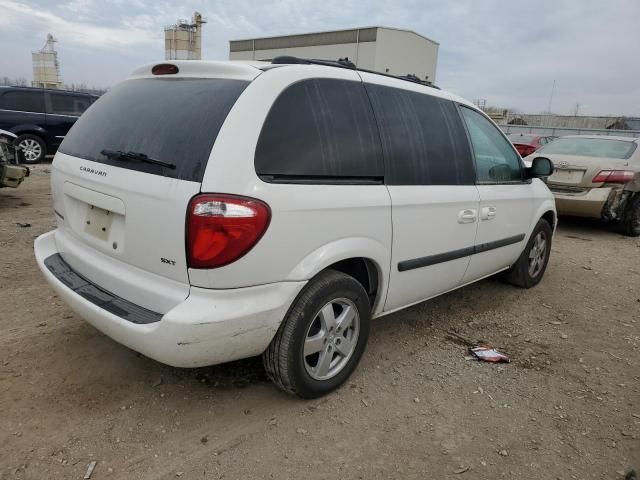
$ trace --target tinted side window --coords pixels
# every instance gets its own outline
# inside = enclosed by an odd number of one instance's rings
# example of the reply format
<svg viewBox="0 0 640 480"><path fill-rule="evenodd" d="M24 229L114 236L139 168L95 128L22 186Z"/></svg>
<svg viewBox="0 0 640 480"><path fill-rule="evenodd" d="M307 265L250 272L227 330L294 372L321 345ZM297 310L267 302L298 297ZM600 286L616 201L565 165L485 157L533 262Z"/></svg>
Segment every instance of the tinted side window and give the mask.
<svg viewBox="0 0 640 480"><path fill-rule="evenodd" d="M397 185L457 185L474 183L473 163L465 131L455 105L450 101L429 95L379 85L367 84L366 88L370 94L380 129L386 168L386 183Z"/></svg>
<svg viewBox="0 0 640 480"><path fill-rule="evenodd" d="M349 178L381 180L384 174L379 138L371 106L361 82L332 79L311 79L296 83L287 88L275 101L266 119L258 141L255 157L255 171L267 181L282 179L295 181L297 177L315 177L318 182Z"/></svg>
<svg viewBox="0 0 640 480"><path fill-rule="evenodd" d="M92 101L90 97L82 96L77 96L75 97L74 98L74 110L77 115L81 114L91 105Z"/></svg>
<svg viewBox="0 0 640 480"><path fill-rule="evenodd" d="M498 183L502 182L523 181L523 172L521 160L511 144L492 123L481 114L469 108L462 107L461 110L466 123L471 141L476 163L477 178L479 182Z"/></svg>
<svg viewBox="0 0 640 480"><path fill-rule="evenodd" d="M47 93L50 100L50 109L47 113L51 113L61 115L79 116L91 105L90 97L78 95L59 93Z"/></svg>
<svg viewBox="0 0 640 480"><path fill-rule="evenodd" d="M13 110L31 112L42 113L45 111L44 106L44 96L43 92L37 91L7 91L0 98L0 108L9 110Z"/></svg>
<svg viewBox="0 0 640 480"><path fill-rule="evenodd" d="M51 105L51 110L49 113L65 115L76 115L74 104L74 97L73 95L58 93L47 93L50 99Z"/></svg>

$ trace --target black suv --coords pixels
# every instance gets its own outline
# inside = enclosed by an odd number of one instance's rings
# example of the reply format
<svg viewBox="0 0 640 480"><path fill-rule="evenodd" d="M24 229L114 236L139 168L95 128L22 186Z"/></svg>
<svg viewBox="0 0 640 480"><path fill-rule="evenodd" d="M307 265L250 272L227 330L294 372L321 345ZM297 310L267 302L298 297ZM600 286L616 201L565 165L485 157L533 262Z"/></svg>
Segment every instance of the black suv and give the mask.
<svg viewBox="0 0 640 480"><path fill-rule="evenodd" d="M0 86L0 128L12 132L18 136L16 143L21 153L21 160L26 163L36 163L44 159L45 155L54 153L75 121L98 97L90 94L70 91L25 87L10 87Z"/></svg>

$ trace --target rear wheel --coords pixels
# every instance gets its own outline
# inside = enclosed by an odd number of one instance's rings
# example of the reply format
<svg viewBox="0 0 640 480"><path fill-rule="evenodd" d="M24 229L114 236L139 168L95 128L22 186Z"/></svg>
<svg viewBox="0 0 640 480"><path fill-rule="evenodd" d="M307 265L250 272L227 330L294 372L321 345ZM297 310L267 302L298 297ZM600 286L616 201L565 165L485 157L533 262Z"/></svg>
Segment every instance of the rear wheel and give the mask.
<svg viewBox="0 0 640 480"><path fill-rule="evenodd" d="M369 331L370 307L367 293L360 283L351 276L332 270L326 270L313 279L299 295L287 314L276 335L263 355L263 363L269 376L281 389L304 398L316 398L331 392L342 384L355 369L365 349Z"/></svg>
<svg viewBox="0 0 640 480"><path fill-rule="evenodd" d="M530 288L538 284L544 275L548 263L551 250L552 230L547 220L541 219L536 226L524 250L519 258L513 266L505 273L505 280L514 285L524 288Z"/></svg>
<svg viewBox="0 0 640 480"><path fill-rule="evenodd" d="M44 141L38 136L30 134L22 134L15 140L15 144L18 150L19 159L24 163L31 164L38 163L44 159L46 154L46 146Z"/></svg>
<svg viewBox="0 0 640 480"><path fill-rule="evenodd" d="M626 235L634 237L636 236L640 236L640 194L636 193L627 206L624 212L621 222L621 226L622 232Z"/></svg>

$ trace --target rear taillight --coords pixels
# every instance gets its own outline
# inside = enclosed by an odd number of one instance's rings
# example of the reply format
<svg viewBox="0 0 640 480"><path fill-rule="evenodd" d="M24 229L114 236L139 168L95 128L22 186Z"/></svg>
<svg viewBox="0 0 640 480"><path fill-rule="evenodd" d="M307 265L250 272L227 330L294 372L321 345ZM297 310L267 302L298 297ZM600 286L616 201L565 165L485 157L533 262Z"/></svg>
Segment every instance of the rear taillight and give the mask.
<svg viewBox="0 0 640 480"><path fill-rule="evenodd" d="M255 246L265 232L270 222L270 209L266 204L258 200L250 198L230 195L202 194L193 198L189 205L187 215L187 251L188 267L193 268L214 268L223 266L235 261L244 255Z"/></svg>
<svg viewBox="0 0 640 480"><path fill-rule="evenodd" d="M525 157L531 154L535 151L535 148L529 145L522 144L518 144L520 145L517 145L517 149L522 157Z"/></svg>
<svg viewBox="0 0 640 480"><path fill-rule="evenodd" d="M635 172L631 171L619 170L602 170L593 178L592 183L615 183L624 184L629 182L633 180Z"/></svg>

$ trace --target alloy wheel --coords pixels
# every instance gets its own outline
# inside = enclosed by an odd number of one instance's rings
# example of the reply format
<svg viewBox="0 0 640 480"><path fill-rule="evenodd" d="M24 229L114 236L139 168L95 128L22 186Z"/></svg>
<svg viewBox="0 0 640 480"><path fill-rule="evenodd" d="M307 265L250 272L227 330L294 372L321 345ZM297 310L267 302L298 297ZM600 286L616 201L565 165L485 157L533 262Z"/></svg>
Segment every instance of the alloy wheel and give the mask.
<svg viewBox="0 0 640 480"><path fill-rule="evenodd" d="M42 148L40 144L35 140L30 138L26 138L19 142L18 147L22 152L24 157L27 162L33 162L37 160L41 156L42 152Z"/></svg>
<svg viewBox="0 0 640 480"><path fill-rule="evenodd" d="M547 241L544 232L540 231L535 238L529 254L529 265L528 272L532 279L538 276L544 267L547 253Z"/></svg>
<svg viewBox="0 0 640 480"><path fill-rule="evenodd" d="M339 298L329 302L320 309L309 326L305 337L303 354L305 369L310 376L316 380L327 380L336 376L347 365L357 346L360 327L360 320L357 308L351 300L344 298Z"/></svg>

